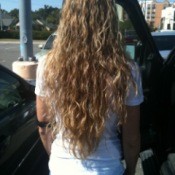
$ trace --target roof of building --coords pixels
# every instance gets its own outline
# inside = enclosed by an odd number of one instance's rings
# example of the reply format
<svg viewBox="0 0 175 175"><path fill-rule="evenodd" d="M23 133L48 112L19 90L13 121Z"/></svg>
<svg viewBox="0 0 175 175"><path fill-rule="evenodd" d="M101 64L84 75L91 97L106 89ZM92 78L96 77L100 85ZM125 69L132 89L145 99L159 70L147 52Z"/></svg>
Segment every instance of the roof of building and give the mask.
<svg viewBox="0 0 175 175"><path fill-rule="evenodd" d="M3 13L2 16L2 23L3 25L9 27L7 26L11 26L10 25L13 21L13 19L9 14L5 13Z"/></svg>

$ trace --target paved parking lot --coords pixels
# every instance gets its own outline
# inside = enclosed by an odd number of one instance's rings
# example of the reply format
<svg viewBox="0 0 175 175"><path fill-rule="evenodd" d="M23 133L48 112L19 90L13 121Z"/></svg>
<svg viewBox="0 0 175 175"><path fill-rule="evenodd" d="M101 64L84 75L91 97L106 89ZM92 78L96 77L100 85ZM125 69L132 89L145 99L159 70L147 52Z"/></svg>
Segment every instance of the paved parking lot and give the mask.
<svg viewBox="0 0 175 175"><path fill-rule="evenodd" d="M19 56L20 58L20 42L17 40L0 40L0 63L10 69L12 69L12 63L18 59ZM34 54L35 54L41 50L38 47L39 44L44 43L44 41L34 41L33 44L33 50Z"/></svg>

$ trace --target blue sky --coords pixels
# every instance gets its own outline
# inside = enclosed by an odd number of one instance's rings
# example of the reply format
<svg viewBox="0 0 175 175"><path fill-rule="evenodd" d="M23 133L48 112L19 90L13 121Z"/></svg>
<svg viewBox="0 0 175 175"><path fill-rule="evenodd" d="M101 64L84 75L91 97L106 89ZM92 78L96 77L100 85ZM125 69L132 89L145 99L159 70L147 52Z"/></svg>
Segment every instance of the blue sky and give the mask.
<svg viewBox="0 0 175 175"><path fill-rule="evenodd" d="M57 7L60 8L62 4L62 0L31 0L32 9L33 11L38 9L44 7L44 5L49 5L53 7ZM19 1L21 0L0 0L1 8L6 10L9 11L15 8L19 8ZM175 0L170 0L170 2L175 2ZM156 0L159 2L164 1L162 0ZM146 0L142 0L144 1Z"/></svg>
<svg viewBox="0 0 175 175"><path fill-rule="evenodd" d="M33 11L38 9L44 7L44 5L49 5L53 7L57 7L60 8L62 4L62 0L31 0L31 6ZM6 10L9 11L15 8L19 8L19 1L21 0L0 0L1 8Z"/></svg>

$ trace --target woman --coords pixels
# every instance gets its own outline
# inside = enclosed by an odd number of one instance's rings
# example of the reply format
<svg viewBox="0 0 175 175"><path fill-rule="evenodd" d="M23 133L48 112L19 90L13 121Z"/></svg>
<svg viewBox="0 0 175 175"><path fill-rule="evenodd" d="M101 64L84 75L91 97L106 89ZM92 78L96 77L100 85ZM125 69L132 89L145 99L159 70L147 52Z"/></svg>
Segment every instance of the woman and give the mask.
<svg viewBox="0 0 175 175"><path fill-rule="evenodd" d="M39 131L44 147L50 156L49 167L51 175L120 175L125 174L130 175L134 174L139 151L140 142L139 123L139 106L143 99L140 76L137 65L127 60L122 48L120 34L118 28L118 21L114 0L66 0L62 10L62 14L57 32L57 38L55 39L53 48L45 60L41 61L38 66L36 86L37 102L37 114L39 126ZM126 162L126 169L125 171L122 162L121 164L122 154ZM121 128L122 135L122 145L121 143L118 132ZM43 127L42 123L49 123L49 127Z"/></svg>

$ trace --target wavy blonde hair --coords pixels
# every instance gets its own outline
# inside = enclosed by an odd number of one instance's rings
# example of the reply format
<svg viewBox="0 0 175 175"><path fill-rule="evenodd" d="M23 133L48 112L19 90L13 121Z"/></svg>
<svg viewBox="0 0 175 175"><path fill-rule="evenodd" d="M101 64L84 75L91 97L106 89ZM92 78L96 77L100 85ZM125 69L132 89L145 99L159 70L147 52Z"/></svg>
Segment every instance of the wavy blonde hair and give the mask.
<svg viewBox="0 0 175 175"><path fill-rule="evenodd" d="M108 117L109 110L110 111L116 112L119 119L119 123L123 123L126 116L126 108L124 102L128 87L128 82L132 80L131 71L123 51L122 47L120 34L118 28L118 17L117 17L115 4L113 0L66 0L62 10L62 14L57 32L57 36L54 42L53 48L50 52L45 62L45 70L44 74L45 82L45 89L49 92L45 99L53 131L55 136L61 129L63 140L69 142L69 148L76 157L85 158L93 152L97 147L105 126L105 122ZM56 118L57 114L58 112L60 116Z"/></svg>

